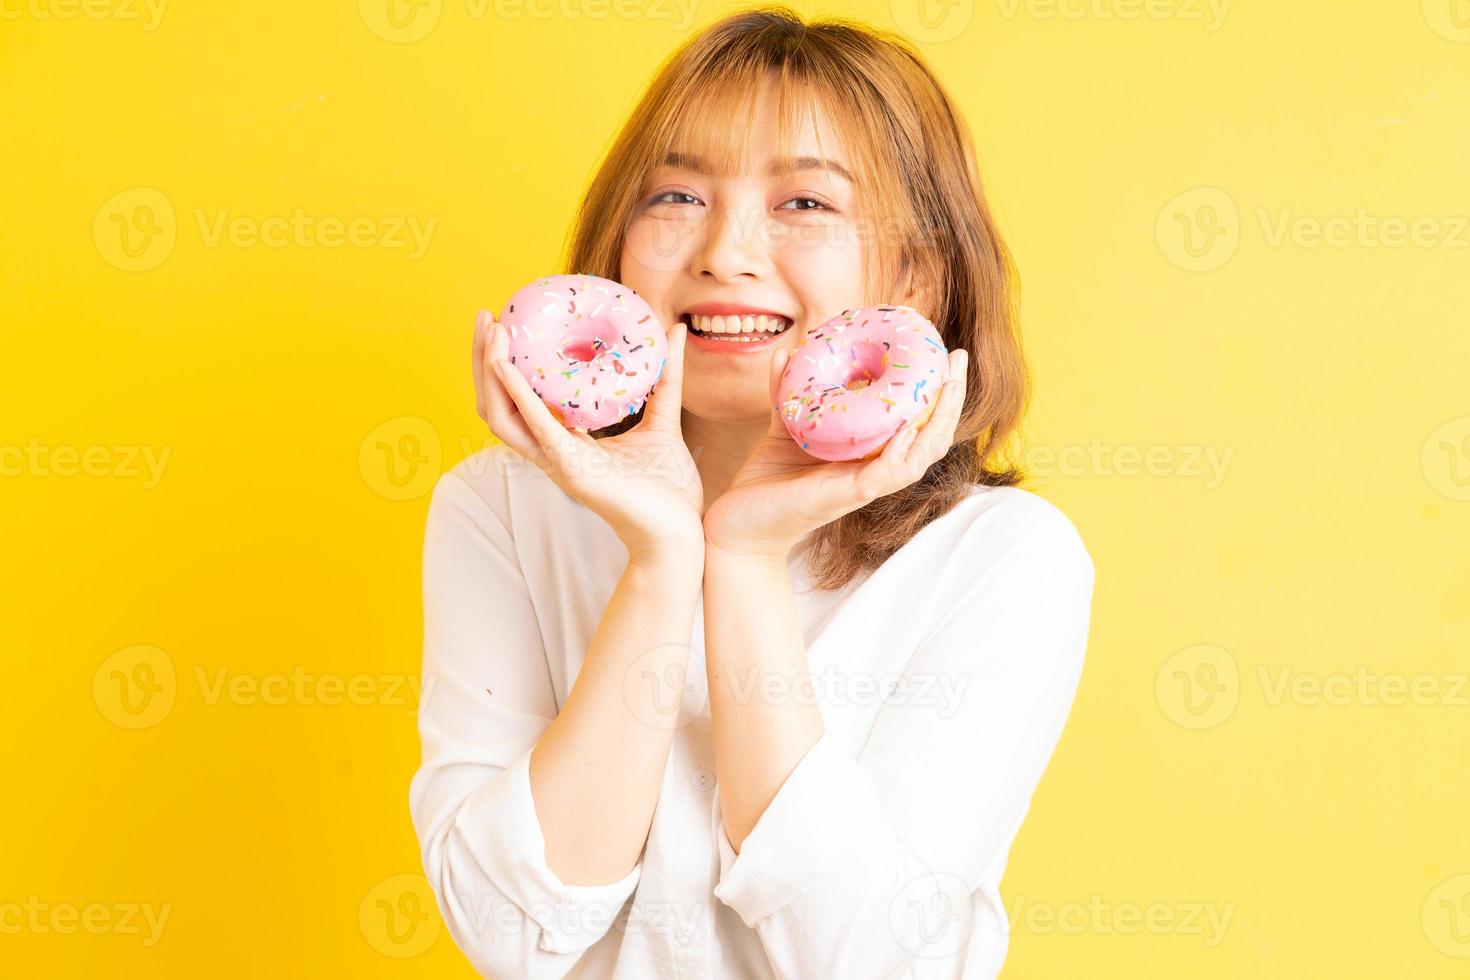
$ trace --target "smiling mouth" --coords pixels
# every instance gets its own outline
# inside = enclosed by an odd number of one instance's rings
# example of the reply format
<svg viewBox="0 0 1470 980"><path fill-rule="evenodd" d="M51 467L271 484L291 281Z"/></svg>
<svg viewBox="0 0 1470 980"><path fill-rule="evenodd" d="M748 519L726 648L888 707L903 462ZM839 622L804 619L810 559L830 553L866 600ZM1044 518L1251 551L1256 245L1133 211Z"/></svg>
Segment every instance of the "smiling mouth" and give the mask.
<svg viewBox="0 0 1470 980"><path fill-rule="evenodd" d="M767 315L721 316L693 315L686 313L678 318L696 335L709 340L734 344L761 342L783 333L792 326L792 321L784 317Z"/></svg>

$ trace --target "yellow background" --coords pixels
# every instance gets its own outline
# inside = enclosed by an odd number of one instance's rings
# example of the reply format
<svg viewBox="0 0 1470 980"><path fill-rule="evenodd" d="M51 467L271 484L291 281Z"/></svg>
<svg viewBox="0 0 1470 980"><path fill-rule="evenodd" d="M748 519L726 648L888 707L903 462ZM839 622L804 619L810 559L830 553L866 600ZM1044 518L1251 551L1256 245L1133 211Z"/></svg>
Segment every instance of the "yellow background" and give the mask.
<svg viewBox="0 0 1470 980"><path fill-rule="evenodd" d="M700 2L689 24L673 2L423 0L310 3L174 2L155 23L142 2L6 0L1 8L0 415L5 680L0 690L6 805L0 808L0 906L45 903L39 926L0 932L0 972L13 976L470 976L433 912L411 921L420 868L405 797L418 752L410 693L420 656L419 559L427 490L438 473L489 439L475 414L467 359L474 314L555 265L575 200L656 61L728 6ZM1004 891L1015 913L1007 978L1453 977L1470 971L1470 691L1454 680L1470 671L1470 337L1465 286L1470 282L1470 8L1463 0L1235 2L1221 11L1198 0L844 4L842 12L909 30L962 104L1023 277L1025 329L1039 390L1027 431L1040 489L1077 523L1095 559L1098 581L1087 670L1072 720L1014 852ZM313 221L367 219L355 244L210 237L222 214L248 230L299 210ZM170 909L160 938L126 928L128 904ZM392 243L394 218L433 228L422 254ZM145 249L122 250L118 220L157 231ZM1387 244L1382 222L1418 222L1418 243ZM61 931L90 904L105 934ZM1313 221L1339 231L1331 245L1312 238ZM165 463L151 481L144 451Z"/></svg>

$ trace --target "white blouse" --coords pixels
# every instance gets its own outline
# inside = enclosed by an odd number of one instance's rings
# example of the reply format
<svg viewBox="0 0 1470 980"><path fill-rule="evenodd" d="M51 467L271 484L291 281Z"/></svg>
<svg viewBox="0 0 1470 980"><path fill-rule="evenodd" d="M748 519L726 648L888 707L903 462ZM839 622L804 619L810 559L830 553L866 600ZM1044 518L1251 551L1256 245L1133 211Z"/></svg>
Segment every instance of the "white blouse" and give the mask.
<svg viewBox="0 0 1470 980"><path fill-rule="evenodd" d="M638 864L619 882L566 885L549 869L529 779L530 751L563 705L626 563L626 550L609 526L512 450L499 444L468 457L438 480L428 509L423 568L425 635L421 765L410 785L410 805L426 875L452 939L484 976L513 978L994 978L1005 959L1009 928L999 889L1009 850L1064 725L1082 669L1094 578L1092 560L1072 522L1047 500L1019 488L981 488L922 530L884 564L835 593L811 590L800 548L790 561L813 683L784 694L817 699L826 729L783 784L736 855L721 820L705 674L702 595L696 610L684 699L649 836Z"/></svg>

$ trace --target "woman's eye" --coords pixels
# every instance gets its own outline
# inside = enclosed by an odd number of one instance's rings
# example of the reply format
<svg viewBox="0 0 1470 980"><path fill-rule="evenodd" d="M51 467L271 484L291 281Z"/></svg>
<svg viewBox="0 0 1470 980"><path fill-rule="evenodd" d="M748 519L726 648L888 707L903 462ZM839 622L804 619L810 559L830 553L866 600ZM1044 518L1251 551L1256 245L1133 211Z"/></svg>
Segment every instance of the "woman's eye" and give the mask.
<svg viewBox="0 0 1470 980"><path fill-rule="evenodd" d="M825 203L817 199L809 197L798 196L791 199L781 205L781 209L801 211L818 210L831 210ZM800 206L792 208L787 208L787 205L798 203Z"/></svg>
<svg viewBox="0 0 1470 980"><path fill-rule="evenodd" d="M700 202L692 195L685 192L673 191L669 191L658 194L654 197L650 203L655 204L667 203L672 204L696 204ZM683 200L670 200L670 198L679 198Z"/></svg>

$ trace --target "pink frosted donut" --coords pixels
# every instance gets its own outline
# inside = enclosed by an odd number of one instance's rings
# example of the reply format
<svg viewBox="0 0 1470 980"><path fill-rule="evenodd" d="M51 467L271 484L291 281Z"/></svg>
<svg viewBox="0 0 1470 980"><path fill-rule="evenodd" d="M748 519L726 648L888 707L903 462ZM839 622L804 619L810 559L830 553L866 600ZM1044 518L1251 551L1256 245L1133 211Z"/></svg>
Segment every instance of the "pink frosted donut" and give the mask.
<svg viewBox="0 0 1470 980"><path fill-rule="evenodd" d="M779 383L781 416L794 440L810 455L830 462L873 458L905 422L914 418L921 427L930 417L940 388L948 376L948 352L935 326L915 310L901 306L873 306L847 311L824 322L791 357Z"/></svg>
<svg viewBox="0 0 1470 980"><path fill-rule="evenodd" d="M666 334L652 309L630 288L611 280L589 275L551 275L524 286L509 299L500 322L510 331L509 358L558 420L566 427L590 430L602 429L641 409L661 375L669 352Z"/></svg>

